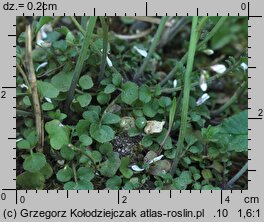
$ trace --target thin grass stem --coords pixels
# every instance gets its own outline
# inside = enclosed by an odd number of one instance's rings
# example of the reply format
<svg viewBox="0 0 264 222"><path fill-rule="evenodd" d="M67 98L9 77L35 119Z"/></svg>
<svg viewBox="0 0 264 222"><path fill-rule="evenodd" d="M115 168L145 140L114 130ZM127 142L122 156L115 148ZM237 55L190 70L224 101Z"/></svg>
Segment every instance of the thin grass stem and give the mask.
<svg viewBox="0 0 264 222"><path fill-rule="evenodd" d="M102 26L103 32L103 54L101 63L100 67L100 71L98 79L98 83L99 82L103 79L105 71L107 55L108 43L108 25L106 21L105 17L102 17L101 15L100 20Z"/></svg>
<svg viewBox="0 0 264 222"><path fill-rule="evenodd" d="M69 114L70 110L70 106L74 96L75 89L81 73L85 59L86 59L90 43L91 43L92 37L92 36L97 18L96 16L92 16L89 21L86 34L81 48L80 54L78 58L77 63L75 67L72 82L70 88L68 92L66 101L65 108L64 109L66 114Z"/></svg>
<svg viewBox="0 0 264 222"><path fill-rule="evenodd" d="M187 118L189 106L189 101L191 85L191 76L192 72L195 53L198 39L198 33L197 29L198 17L194 16L192 20L192 24L191 33L190 43L188 52L188 56L187 65L184 82L184 86L183 97L182 106L181 119L180 132L176 150L176 155L173 161L172 167L171 170L171 174L174 175L180 159L181 153L183 152L184 146L184 141L186 134Z"/></svg>
<svg viewBox="0 0 264 222"><path fill-rule="evenodd" d="M139 69L139 70L134 76L134 81L138 80L143 74L148 64L156 49L159 42L164 29L168 18L167 16L163 16L159 25L153 41L151 45L147 55L143 62L143 63Z"/></svg>

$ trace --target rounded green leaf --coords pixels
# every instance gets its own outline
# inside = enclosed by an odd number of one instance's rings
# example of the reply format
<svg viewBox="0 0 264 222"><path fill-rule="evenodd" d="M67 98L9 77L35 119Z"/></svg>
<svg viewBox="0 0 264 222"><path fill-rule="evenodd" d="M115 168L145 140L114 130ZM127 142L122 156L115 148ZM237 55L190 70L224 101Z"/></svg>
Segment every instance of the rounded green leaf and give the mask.
<svg viewBox="0 0 264 222"><path fill-rule="evenodd" d="M152 137L149 135L145 135L142 140L141 142L144 147L148 147L152 145L153 143Z"/></svg>
<svg viewBox="0 0 264 222"><path fill-rule="evenodd" d="M64 168L58 171L56 175L57 179L61 182L66 182L70 180L73 176L73 171L69 166L65 166Z"/></svg>
<svg viewBox="0 0 264 222"><path fill-rule="evenodd" d="M121 164L119 169L123 176L128 179L132 177L133 173L133 171L128 167L130 159L129 157L123 157L121 160Z"/></svg>
<svg viewBox="0 0 264 222"><path fill-rule="evenodd" d="M62 149L60 148L64 145L68 145L69 143L69 137L70 133L69 128L61 124L62 123L58 120L53 120L49 122L48 121L45 125L45 128L49 135L51 147L57 150Z"/></svg>
<svg viewBox="0 0 264 222"><path fill-rule="evenodd" d="M39 92L42 97L55 98L59 95L59 90L52 85L52 84L48 82L44 82L39 80L38 82L37 80L37 84L38 90Z"/></svg>
<svg viewBox="0 0 264 222"><path fill-rule="evenodd" d="M115 86L119 86L122 82L122 76L120 74L116 73L114 73L112 77L112 82Z"/></svg>
<svg viewBox="0 0 264 222"><path fill-rule="evenodd" d="M41 105L42 109L42 110L47 111L53 110L54 109L54 105L52 103L46 102Z"/></svg>
<svg viewBox="0 0 264 222"><path fill-rule="evenodd" d="M105 125L101 125L94 123L90 125L90 134L97 142L104 143L110 141L114 138L115 134L111 127Z"/></svg>
<svg viewBox="0 0 264 222"><path fill-rule="evenodd" d="M138 99L138 88L139 88L136 83L130 82L125 82L127 83L123 84L122 88L123 90L121 94L121 98L123 102L129 105L130 105L135 101Z"/></svg>
<svg viewBox="0 0 264 222"><path fill-rule="evenodd" d="M180 176L175 179L173 183L173 185L176 189L183 190L187 188L187 185L191 184L193 181L191 172L187 171L183 171L180 175Z"/></svg>
<svg viewBox="0 0 264 222"><path fill-rule="evenodd" d="M152 118L156 115L158 111L159 105L157 101L158 100L154 100L148 103L144 104L143 108L143 112L145 116Z"/></svg>
<svg viewBox="0 0 264 222"><path fill-rule="evenodd" d="M44 154L40 153L32 153L31 155L27 156L23 163L23 168L28 171L34 173L40 171L41 168L45 166L46 162L46 159Z"/></svg>
<svg viewBox="0 0 264 222"><path fill-rule="evenodd" d="M144 103L146 103L150 102L151 98L151 92L149 88L150 87L148 87L144 85L142 86L140 86L139 91L139 100L143 102Z"/></svg>
<svg viewBox="0 0 264 222"><path fill-rule="evenodd" d="M22 139L24 140L22 140L17 143L17 147L20 149L31 149L32 148L29 142L29 141Z"/></svg>
<svg viewBox="0 0 264 222"><path fill-rule="evenodd" d="M70 181L64 184L64 190L92 190L94 189L93 184L89 181L81 181L83 180L79 181L76 183L72 181Z"/></svg>
<svg viewBox="0 0 264 222"><path fill-rule="evenodd" d="M97 96L97 101L102 105L103 105L109 102L109 101L111 97L110 95L102 92L100 92Z"/></svg>
<svg viewBox="0 0 264 222"><path fill-rule="evenodd" d="M92 144L92 140L91 137L90 137L87 135L84 134L79 137L80 141L80 143L81 141L84 146L88 146Z"/></svg>
<svg viewBox="0 0 264 222"><path fill-rule="evenodd" d="M120 122L121 120L121 119L118 115L111 113L107 113L103 114L103 115L101 120L102 124L115 124Z"/></svg>
<svg viewBox="0 0 264 222"><path fill-rule="evenodd" d="M201 153L203 151L203 147L201 146L191 146L188 151L194 154Z"/></svg>
<svg viewBox="0 0 264 222"><path fill-rule="evenodd" d="M121 162L119 158L119 154L117 153L112 153L112 154L106 161L101 164L101 168L99 170L102 175L108 177L113 177L116 173L120 166Z"/></svg>
<svg viewBox="0 0 264 222"><path fill-rule="evenodd" d="M37 133L34 128L33 130L32 128L31 132L26 135L26 139L30 144L31 147L35 147L38 142L38 138Z"/></svg>
<svg viewBox="0 0 264 222"><path fill-rule="evenodd" d="M70 87L73 77L73 72L67 72L63 71L59 73L52 77L51 82L58 90L62 92L66 92L69 91Z"/></svg>
<svg viewBox="0 0 264 222"><path fill-rule="evenodd" d="M104 92L104 93L109 94L113 93L116 89L116 87L114 85L110 84L109 84L105 87Z"/></svg>
<svg viewBox="0 0 264 222"><path fill-rule="evenodd" d="M93 83L92 78L88 75L83 75L79 80L79 85L80 85L82 89L86 90L92 88L94 84Z"/></svg>
<svg viewBox="0 0 264 222"><path fill-rule="evenodd" d="M102 161L102 156L100 152L95 150L96 151L92 151L91 155L94 161L97 162L97 163Z"/></svg>
<svg viewBox="0 0 264 222"><path fill-rule="evenodd" d="M109 178L106 182L106 187L113 190L117 190L119 189L122 182L122 180L119 176L115 176L111 178Z"/></svg>
<svg viewBox="0 0 264 222"><path fill-rule="evenodd" d="M142 129L146 126L147 120L146 121L145 117L139 117L135 120L137 121L135 122L137 127L140 129Z"/></svg>
<svg viewBox="0 0 264 222"><path fill-rule="evenodd" d="M76 186L75 189L76 190L93 190L94 188L93 184L89 181L85 181L81 180L82 181L78 181Z"/></svg>
<svg viewBox="0 0 264 222"><path fill-rule="evenodd" d="M94 123L99 122L99 115L94 111L85 111L83 114L83 118L87 120L91 123Z"/></svg>
<svg viewBox="0 0 264 222"><path fill-rule="evenodd" d="M159 98L159 105L164 108L170 106L172 102L171 98L163 96Z"/></svg>
<svg viewBox="0 0 264 222"><path fill-rule="evenodd" d="M75 187L78 185L74 182L72 181L68 181L70 182L65 183L63 188L65 189L63 190L75 190Z"/></svg>
<svg viewBox="0 0 264 222"><path fill-rule="evenodd" d="M73 159L75 155L75 151L70 147L66 145L65 145L61 148L60 152L61 156L66 160L71 160Z"/></svg>
<svg viewBox="0 0 264 222"><path fill-rule="evenodd" d="M102 154L106 155L112 152L113 150L113 145L111 143L107 142L108 143L105 143L101 145L100 144L99 150Z"/></svg>
<svg viewBox="0 0 264 222"><path fill-rule="evenodd" d="M77 177L81 180L85 181L89 181L93 179L95 175L92 169L87 167L80 167L77 171Z"/></svg>
<svg viewBox="0 0 264 222"><path fill-rule="evenodd" d="M43 189L45 184L44 185L45 179L45 178L42 173L38 172L34 173L28 172L24 172L16 177L16 183L18 188L25 189Z"/></svg>
<svg viewBox="0 0 264 222"><path fill-rule="evenodd" d="M82 120L79 120L76 126L76 131L78 136L81 136L83 134L87 134L89 133L90 123L88 120L80 119Z"/></svg>
<svg viewBox="0 0 264 222"><path fill-rule="evenodd" d="M77 100L80 104L81 107L85 107L89 105L92 99L91 95L89 94L85 94L77 96Z"/></svg>
<svg viewBox="0 0 264 222"><path fill-rule="evenodd" d="M42 173L42 175L46 178L44 179L49 179L53 174L53 170L51 166L49 165L51 164L46 163L44 167L41 168L40 173Z"/></svg>
<svg viewBox="0 0 264 222"><path fill-rule="evenodd" d="M27 106L31 106L31 102L28 96L25 96L23 99L24 104Z"/></svg>

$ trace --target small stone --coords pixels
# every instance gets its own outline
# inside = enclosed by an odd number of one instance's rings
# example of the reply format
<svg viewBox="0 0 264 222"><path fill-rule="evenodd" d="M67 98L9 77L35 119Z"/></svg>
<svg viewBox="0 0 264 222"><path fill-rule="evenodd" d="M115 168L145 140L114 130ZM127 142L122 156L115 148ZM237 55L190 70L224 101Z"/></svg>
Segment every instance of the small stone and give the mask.
<svg viewBox="0 0 264 222"><path fill-rule="evenodd" d="M147 124L145 128L144 127L144 131L147 135L148 134L160 133L162 130L165 123L165 121L158 121L152 120L154 121L147 121Z"/></svg>

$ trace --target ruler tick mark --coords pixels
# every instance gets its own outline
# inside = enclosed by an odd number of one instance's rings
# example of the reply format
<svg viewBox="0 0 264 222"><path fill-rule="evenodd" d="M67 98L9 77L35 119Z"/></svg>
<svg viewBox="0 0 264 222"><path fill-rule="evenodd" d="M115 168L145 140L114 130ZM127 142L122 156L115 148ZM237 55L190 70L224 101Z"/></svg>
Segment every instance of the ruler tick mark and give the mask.
<svg viewBox="0 0 264 222"><path fill-rule="evenodd" d="M120 196L120 191L118 190L117 194L118 192L118 204L120 204L120 200L119 202Z"/></svg>

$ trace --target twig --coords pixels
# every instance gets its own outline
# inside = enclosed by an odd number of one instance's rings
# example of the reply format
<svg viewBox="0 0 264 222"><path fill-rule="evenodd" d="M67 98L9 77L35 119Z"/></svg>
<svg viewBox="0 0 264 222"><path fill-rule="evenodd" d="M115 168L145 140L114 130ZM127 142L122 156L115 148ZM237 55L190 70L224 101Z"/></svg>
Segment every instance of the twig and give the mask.
<svg viewBox="0 0 264 222"><path fill-rule="evenodd" d="M24 71L20 65L21 64L16 63L16 66L19 72L22 76L22 77L28 88L27 90L31 95L31 89L30 84Z"/></svg>
<svg viewBox="0 0 264 222"><path fill-rule="evenodd" d="M103 54L101 63L100 68L100 72L98 78L98 82L99 82L103 79L105 71L106 61L107 57L108 41L108 26L107 22L106 22L104 17L100 16L100 21L102 26L103 32Z"/></svg>
<svg viewBox="0 0 264 222"><path fill-rule="evenodd" d="M138 39L144 37L149 34L152 30L152 28L148 28L150 29L147 29L143 31L133 35L123 35L115 33L114 36L115 34L115 38L116 37L123 40L131 40Z"/></svg>
<svg viewBox="0 0 264 222"><path fill-rule="evenodd" d="M37 151L43 151L44 143L44 138L42 138L43 133L42 133L44 129L42 119L42 112L40 104L38 92L37 87L37 82L33 64L32 55L32 39L31 34L32 36L30 24L26 28L26 60L28 75L28 82L29 82L32 94L32 101L34 109L35 118L35 122L38 139L38 145L36 148Z"/></svg>
<svg viewBox="0 0 264 222"><path fill-rule="evenodd" d="M78 58L77 63L75 67L72 82L70 88L67 94L67 97L65 107L64 109L66 114L68 115L70 111L70 105L73 99L76 86L80 76L83 66L84 62L86 58L91 40L92 35L95 25L97 18L96 16L92 16L89 21L87 30L81 49L80 54Z"/></svg>
<svg viewBox="0 0 264 222"><path fill-rule="evenodd" d="M76 167L74 163L72 163L72 167L74 178L75 183L77 183L78 182L76 170Z"/></svg>
<svg viewBox="0 0 264 222"><path fill-rule="evenodd" d="M244 92L247 88L247 85L245 81L240 85L240 86L235 92L233 95L226 103L216 110L213 110L211 113L212 116L216 116L223 112L225 110L233 104Z"/></svg>
<svg viewBox="0 0 264 222"><path fill-rule="evenodd" d="M192 25L190 42L188 54L188 58L186 71L185 75L184 88L182 105L181 120L179 139L177 145L175 158L174 158L171 170L171 174L174 176L182 152L184 147L184 142L186 131L187 122L187 118L189 106L189 101L191 85L190 80L191 82L191 76L196 48L197 43L198 39L197 25L198 21L198 16L194 16L192 20Z"/></svg>
<svg viewBox="0 0 264 222"><path fill-rule="evenodd" d="M247 171L248 167L248 161L239 171L235 176L228 181L225 187L225 189L229 189L232 188L233 184Z"/></svg>
<svg viewBox="0 0 264 222"><path fill-rule="evenodd" d="M163 16L160 23L156 33L153 41L151 45L148 53L146 58L145 58L143 63L139 69L139 71L133 76L134 81L137 81L143 74L146 67L155 51L159 42L160 38L165 27L166 22L168 18L166 17L168 16Z"/></svg>
<svg viewBox="0 0 264 222"><path fill-rule="evenodd" d="M135 20L146 22L150 23L157 24L159 25L162 21L161 19L153 17L145 16L129 16L129 17L134 19ZM172 26L172 23L168 21L166 21L165 26L170 27Z"/></svg>
<svg viewBox="0 0 264 222"><path fill-rule="evenodd" d="M220 18L220 19L214 27L207 35L205 39L198 44L197 48L198 50L208 42L217 32L224 23L228 17L224 16ZM177 69L177 63L175 66L167 76L162 80L160 84L162 86L167 83L167 81L173 78L175 73ZM185 64L187 60L188 54L188 52L187 51L180 61L183 64ZM204 23L202 24L205 24L203 19L200 21ZM201 29L201 27L198 28Z"/></svg>

